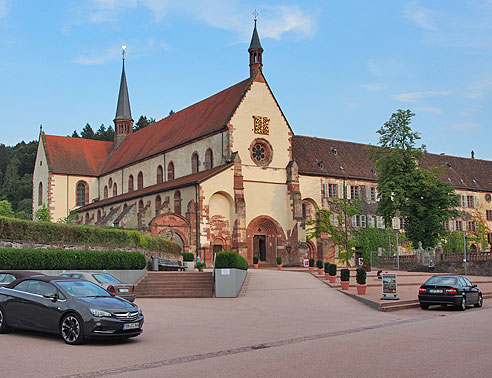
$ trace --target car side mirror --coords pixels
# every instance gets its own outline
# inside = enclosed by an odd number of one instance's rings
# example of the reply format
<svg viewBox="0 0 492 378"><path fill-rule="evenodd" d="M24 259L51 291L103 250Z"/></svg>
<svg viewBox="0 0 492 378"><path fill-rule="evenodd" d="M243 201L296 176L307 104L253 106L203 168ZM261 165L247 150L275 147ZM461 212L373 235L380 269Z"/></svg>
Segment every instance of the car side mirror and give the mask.
<svg viewBox="0 0 492 378"><path fill-rule="evenodd" d="M476 284L472 284L472 288L475 288L479 285Z"/></svg>
<svg viewBox="0 0 492 378"><path fill-rule="evenodd" d="M58 295L56 292L55 294L45 295L42 296L44 297L52 300L52 302L56 302L58 299Z"/></svg>

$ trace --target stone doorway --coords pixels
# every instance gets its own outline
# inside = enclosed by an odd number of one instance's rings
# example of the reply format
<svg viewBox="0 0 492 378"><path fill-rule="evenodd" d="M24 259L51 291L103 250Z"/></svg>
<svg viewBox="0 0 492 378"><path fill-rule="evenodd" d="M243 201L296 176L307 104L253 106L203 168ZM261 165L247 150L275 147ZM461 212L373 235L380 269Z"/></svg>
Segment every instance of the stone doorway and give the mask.
<svg viewBox="0 0 492 378"><path fill-rule="evenodd" d="M259 261L266 261L266 236L264 235L255 235L253 239L254 256L258 256Z"/></svg>

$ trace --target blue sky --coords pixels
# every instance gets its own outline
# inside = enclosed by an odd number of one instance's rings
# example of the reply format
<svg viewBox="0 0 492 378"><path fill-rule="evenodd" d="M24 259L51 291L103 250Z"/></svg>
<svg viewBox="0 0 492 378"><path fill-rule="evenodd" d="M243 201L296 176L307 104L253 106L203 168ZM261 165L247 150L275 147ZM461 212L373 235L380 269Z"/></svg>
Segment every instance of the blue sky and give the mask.
<svg viewBox="0 0 492 378"><path fill-rule="evenodd" d="M472 149L476 158L492 160L490 116L492 93L492 0L399 1L375 0L260 2L228 0L199 1L143 0L94 0L78 1L0 0L0 107L3 122L1 143L13 145L20 141L37 139L40 123L47 134L67 135L89 123L96 129L103 123L108 126L114 118L121 70L121 45L127 45L126 70L133 116L136 121L141 114L159 119L167 115L170 109L177 111L244 79L249 75L247 50L253 26L252 10L258 9L258 29L263 48L263 71L295 134L374 144L378 141L377 131L396 109L410 109L416 114L411 127L422 134L422 141L430 152L469 157Z"/></svg>

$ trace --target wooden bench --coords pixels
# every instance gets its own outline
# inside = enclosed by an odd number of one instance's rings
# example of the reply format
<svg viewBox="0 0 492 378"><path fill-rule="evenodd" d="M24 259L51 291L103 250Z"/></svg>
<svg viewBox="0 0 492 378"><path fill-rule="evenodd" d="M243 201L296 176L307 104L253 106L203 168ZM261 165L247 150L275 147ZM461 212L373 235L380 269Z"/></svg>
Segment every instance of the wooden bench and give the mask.
<svg viewBox="0 0 492 378"><path fill-rule="evenodd" d="M158 269L168 271L166 270L177 271L185 271L185 267L180 260L173 260L167 259L157 258L158 262Z"/></svg>

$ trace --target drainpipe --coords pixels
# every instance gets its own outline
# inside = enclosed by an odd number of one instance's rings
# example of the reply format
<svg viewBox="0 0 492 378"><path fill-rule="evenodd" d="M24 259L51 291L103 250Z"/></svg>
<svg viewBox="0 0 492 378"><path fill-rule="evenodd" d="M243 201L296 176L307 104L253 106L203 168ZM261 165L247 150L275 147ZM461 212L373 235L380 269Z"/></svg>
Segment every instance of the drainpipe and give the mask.
<svg viewBox="0 0 492 378"><path fill-rule="evenodd" d="M197 257L199 256L200 246L200 222L199 197L199 183L195 184L196 200L195 214L196 216L196 253ZM199 262L203 262L205 261L201 261Z"/></svg>

